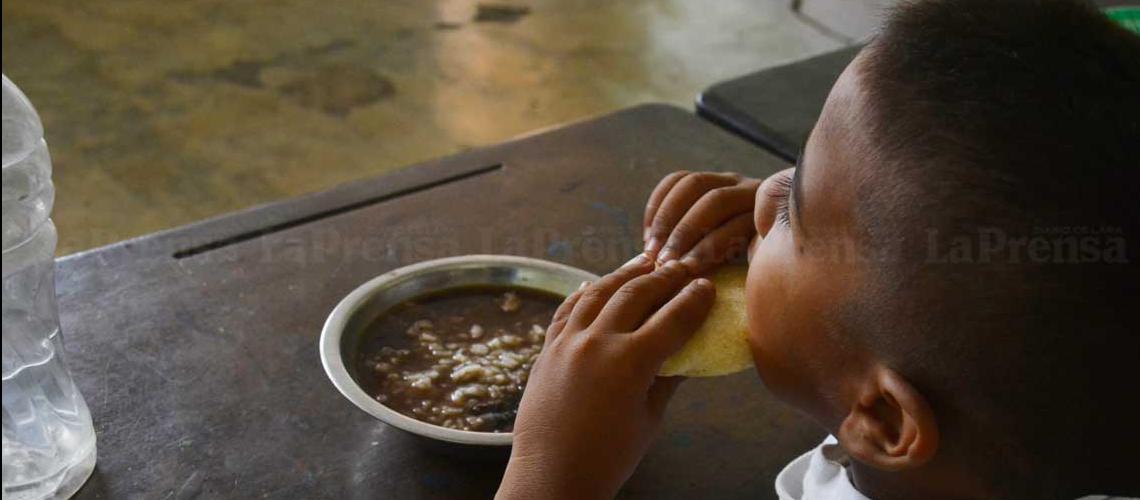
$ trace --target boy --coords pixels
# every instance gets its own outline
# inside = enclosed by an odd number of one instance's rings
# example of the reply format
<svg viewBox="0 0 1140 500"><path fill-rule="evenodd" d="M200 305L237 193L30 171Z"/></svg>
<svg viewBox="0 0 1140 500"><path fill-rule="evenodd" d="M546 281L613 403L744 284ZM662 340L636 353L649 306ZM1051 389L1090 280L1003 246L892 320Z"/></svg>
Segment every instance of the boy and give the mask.
<svg viewBox="0 0 1140 500"><path fill-rule="evenodd" d="M637 465L659 424L677 379L654 377L661 364L702 321L716 293L707 279L692 279L728 258L734 242L758 236L750 248L747 289L750 341L757 372L772 392L823 425L835 437L788 466L776 482L782 498L1073 498L1088 494L1139 495L1136 370L1140 356L1140 276L1135 265L1140 230L1140 40L1076 1L935 0L903 5L836 83L797 166L761 182L731 174L677 173L663 179L648 201L645 254L569 297L556 314L519 410L512 455L498 495L502 498L611 498Z"/></svg>

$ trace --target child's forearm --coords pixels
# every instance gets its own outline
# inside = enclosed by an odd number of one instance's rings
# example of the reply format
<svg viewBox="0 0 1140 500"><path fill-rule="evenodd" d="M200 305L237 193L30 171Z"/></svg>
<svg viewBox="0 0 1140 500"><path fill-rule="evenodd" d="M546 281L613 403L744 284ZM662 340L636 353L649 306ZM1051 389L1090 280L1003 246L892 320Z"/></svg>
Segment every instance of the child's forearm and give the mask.
<svg viewBox="0 0 1140 500"><path fill-rule="evenodd" d="M613 498L617 487L607 489L587 478L572 479L565 473L570 471L559 471L550 464L543 464L536 460L529 460L525 457L516 458L512 457L496 495L496 500L523 500L538 499L561 500L601 500Z"/></svg>

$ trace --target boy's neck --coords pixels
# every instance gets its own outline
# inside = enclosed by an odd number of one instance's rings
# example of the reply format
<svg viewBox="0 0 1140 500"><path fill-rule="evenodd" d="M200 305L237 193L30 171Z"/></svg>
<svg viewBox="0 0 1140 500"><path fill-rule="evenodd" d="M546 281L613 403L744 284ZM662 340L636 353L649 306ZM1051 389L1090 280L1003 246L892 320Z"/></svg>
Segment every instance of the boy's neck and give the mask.
<svg viewBox="0 0 1140 500"><path fill-rule="evenodd" d="M976 480L943 473L937 470L925 469L920 471L900 472L885 472L865 465L853 460L848 469L853 486L866 497L877 500L885 500L923 498L932 500L953 499L991 498Z"/></svg>

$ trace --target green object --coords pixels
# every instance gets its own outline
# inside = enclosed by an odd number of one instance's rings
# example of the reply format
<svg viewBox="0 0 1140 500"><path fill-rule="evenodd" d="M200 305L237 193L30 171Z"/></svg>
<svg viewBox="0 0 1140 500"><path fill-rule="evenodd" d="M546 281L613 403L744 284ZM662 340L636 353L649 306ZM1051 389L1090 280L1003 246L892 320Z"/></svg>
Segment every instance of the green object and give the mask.
<svg viewBox="0 0 1140 500"><path fill-rule="evenodd" d="M1106 15L1129 30L1140 35L1140 7L1135 7L1127 6L1125 7L1117 7L1105 9Z"/></svg>

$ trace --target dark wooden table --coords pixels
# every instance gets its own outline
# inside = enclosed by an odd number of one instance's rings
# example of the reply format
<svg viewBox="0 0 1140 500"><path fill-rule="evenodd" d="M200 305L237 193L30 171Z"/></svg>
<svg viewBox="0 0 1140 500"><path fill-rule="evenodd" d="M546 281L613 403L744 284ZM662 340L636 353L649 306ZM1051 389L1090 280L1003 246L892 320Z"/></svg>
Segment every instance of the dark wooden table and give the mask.
<svg viewBox="0 0 1140 500"><path fill-rule="evenodd" d="M716 84L698 95L696 105L698 115L741 136L786 160L794 162L799 150L816 121L832 85L861 47L850 47L789 64L760 71Z"/></svg>
<svg viewBox="0 0 1140 500"><path fill-rule="evenodd" d="M332 307L359 283L400 265L455 254L502 253L540 257L605 273L638 251L642 204L656 181L667 172L682 168L719 169L766 175L786 166L781 160L676 108L651 104L347 185L323 193L258 208L59 259L57 282L69 364L93 413L98 436L99 466L78 498L490 498L500 478L503 461L462 459L440 454L369 417L340 396L323 374L317 348L320 327ZM763 498L773 496L773 477L791 458L817 443L823 434L805 419L772 399L751 372L726 378L690 381L682 387L670 408L665 431L623 491L625 498Z"/></svg>

